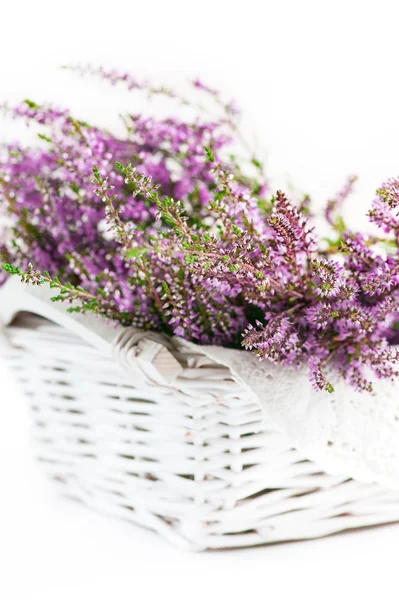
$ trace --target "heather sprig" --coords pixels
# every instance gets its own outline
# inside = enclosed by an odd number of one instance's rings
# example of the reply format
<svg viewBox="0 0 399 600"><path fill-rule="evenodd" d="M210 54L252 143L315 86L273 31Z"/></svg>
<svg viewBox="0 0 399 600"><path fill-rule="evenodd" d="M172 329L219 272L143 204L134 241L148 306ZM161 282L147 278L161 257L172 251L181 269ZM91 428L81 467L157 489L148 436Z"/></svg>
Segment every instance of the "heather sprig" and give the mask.
<svg viewBox="0 0 399 600"><path fill-rule="evenodd" d="M96 295L88 292L80 286L73 286L70 282L62 283L57 276L51 277L48 271L41 272L29 264L27 269L23 271L18 267L7 263L3 265L3 269L10 274L19 276L22 282L34 286L39 286L48 283L51 289L57 290L58 294L51 298L52 302L62 301L70 305L67 309L68 312L94 312L110 319L122 320L120 314L109 307L107 301L107 293L98 287Z"/></svg>
<svg viewBox="0 0 399 600"><path fill-rule="evenodd" d="M327 203L325 210L325 217L328 223L339 233L345 232L346 228L342 215L342 208L346 200L352 193L358 176L350 176L342 189L331 199Z"/></svg>

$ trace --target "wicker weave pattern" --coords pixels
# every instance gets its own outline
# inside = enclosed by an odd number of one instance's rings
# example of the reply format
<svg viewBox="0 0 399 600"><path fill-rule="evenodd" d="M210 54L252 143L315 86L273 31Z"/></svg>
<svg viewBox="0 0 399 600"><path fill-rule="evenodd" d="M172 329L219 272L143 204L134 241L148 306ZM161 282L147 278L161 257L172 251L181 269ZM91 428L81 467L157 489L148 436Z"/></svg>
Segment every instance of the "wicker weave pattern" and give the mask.
<svg viewBox="0 0 399 600"><path fill-rule="evenodd" d="M48 474L62 492L100 511L124 518L158 532L175 544L188 549L237 547L322 536L346 529L399 520L399 492L386 490L374 484L363 484L326 474L291 447L290 441L265 421L257 401L248 390L234 380L228 369L201 355L182 353L172 358L173 382L167 381L158 366L162 383L125 371L120 364L69 331L45 320L26 315L4 331L9 344L6 355L31 404L34 425L33 434L37 455ZM158 348L146 347L157 367ZM130 347L129 364L134 366L136 341Z"/></svg>

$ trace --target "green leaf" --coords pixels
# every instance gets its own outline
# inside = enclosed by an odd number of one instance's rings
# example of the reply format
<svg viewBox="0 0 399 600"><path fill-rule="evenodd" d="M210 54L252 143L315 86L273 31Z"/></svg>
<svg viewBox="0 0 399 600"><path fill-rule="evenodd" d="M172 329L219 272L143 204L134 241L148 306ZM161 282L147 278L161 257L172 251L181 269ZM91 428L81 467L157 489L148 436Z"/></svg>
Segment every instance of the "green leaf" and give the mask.
<svg viewBox="0 0 399 600"><path fill-rule="evenodd" d="M222 200L226 195L227 194L226 190L220 190L216 192L214 196L216 201L218 202Z"/></svg>
<svg viewBox="0 0 399 600"><path fill-rule="evenodd" d="M163 213L163 215L162 215L165 222L167 224L171 226L174 226L175 224L175 220L167 213Z"/></svg>
<svg viewBox="0 0 399 600"><path fill-rule="evenodd" d="M207 146L206 145L205 150L207 157L208 161L213 163L215 162L215 158L213 153L211 149Z"/></svg>
<svg viewBox="0 0 399 600"><path fill-rule="evenodd" d="M78 313L81 312L81 307L79 306L75 306L77 307L71 307L67 308L67 312L70 313L74 313L74 312Z"/></svg>
<svg viewBox="0 0 399 600"><path fill-rule="evenodd" d="M194 255L186 255L185 258L185 263L188 265L190 265L196 262L198 259L199 258Z"/></svg>
<svg viewBox="0 0 399 600"><path fill-rule="evenodd" d="M24 101L27 106L33 109L37 109L40 108L38 104L33 101L29 99L25 99Z"/></svg>
<svg viewBox="0 0 399 600"><path fill-rule="evenodd" d="M126 174L126 169L124 165L118 161L116 161L115 164L116 168L124 174L125 172Z"/></svg>
<svg viewBox="0 0 399 600"><path fill-rule="evenodd" d="M95 178L98 183L101 183L101 177L98 169L95 165L93 168L93 173Z"/></svg>
<svg viewBox="0 0 399 600"><path fill-rule="evenodd" d="M22 274L21 270L13 265L6 263L2 265L2 268L7 272L14 275L20 275Z"/></svg>
<svg viewBox="0 0 399 600"><path fill-rule="evenodd" d="M254 182L252 191L254 195L258 195L260 193L261 187L259 183L260 182Z"/></svg>
<svg viewBox="0 0 399 600"><path fill-rule="evenodd" d="M70 184L72 191L76 193L77 194L79 194L80 190L80 189L79 185L75 182L72 181Z"/></svg>
<svg viewBox="0 0 399 600"><path fill-rule="evenodd" d="M53 140L47 136L43 134L39 133L37 134L39 138L49 143L52 143Z"/></svg>
<svg viewBox="0 0 399 600"><path fill-rule="evenodd" d="M139 258L143 256L148 253L147 249L146 249L142 247L136 247L138 248L133 248L129 249L126 253L127 258Z"/></svg>
<svg viewBox="0 0 399 600"><path fill-rule="evenodd" d="M255 158L256 157L252 158L252 164L255 164L253 165L260 169L263 168L263 164L257 159Z"/></svg>
<svg viewBox="0 0 399 600"><path fill-rule="evenodd" d="M346 232L347 228L343 219L342 216L338 216L335 221L334 226L334 228L341 234Z"/></svg>

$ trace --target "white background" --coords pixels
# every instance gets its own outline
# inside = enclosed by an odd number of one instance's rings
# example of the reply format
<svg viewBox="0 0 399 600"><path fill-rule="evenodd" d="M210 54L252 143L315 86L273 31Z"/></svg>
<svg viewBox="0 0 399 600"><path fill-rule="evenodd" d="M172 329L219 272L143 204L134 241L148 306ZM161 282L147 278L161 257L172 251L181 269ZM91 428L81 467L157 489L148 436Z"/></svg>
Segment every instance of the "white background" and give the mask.
<svg viewBox="0 0 399 600"><path fill-rule="evenodd" d="M118 2L48 2L38 1L2 4L0 12L0 103L28 97L40 101L46 99L73 106L82 118L108 119L109 113L127 106L127 96L56 70L60 64L80 61L127 69L134 73L174 82L197 75L238 100L261 147L266 149L268 172L276 186L292 182L322 203L340 187L348 174L357 173L361 178L348 210L351 220L361 221L376 188L386 177L398 175L399 104L398 51L398 12L395 2L339 1L334 2L229 0ZM230 552L188 555L174 549L156 536L121 522L108 519L55 497L30 456L28 429L29 421L25 405L0 366L0 598L35 600L149 598L288 598L371 598L377 596L397 599L396 581L399 526L391 526L304 543ZM16 132L0 120L0 137L10 137Z"/></svg>

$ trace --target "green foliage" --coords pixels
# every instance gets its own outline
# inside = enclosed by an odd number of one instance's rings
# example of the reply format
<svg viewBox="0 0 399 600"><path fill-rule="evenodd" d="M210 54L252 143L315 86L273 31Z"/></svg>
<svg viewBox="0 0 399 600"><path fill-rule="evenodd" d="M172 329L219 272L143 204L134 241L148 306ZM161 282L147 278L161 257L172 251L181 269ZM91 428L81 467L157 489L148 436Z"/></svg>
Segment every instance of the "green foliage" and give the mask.
<svg viewBox="0 0 399 600"><path fill-rule="evenodd" d="M22 275L20 268L16 267L15 266L11 264L6 263L2 265L2 268L7 272L12 275Z"/></svg>
<svg viewBox="0 0 399 600"><path fill-rule="evenodd" d="M208 161L212 163L216 162L215 161L215 157L214 154L210 148L209 147L205 147L205 151L207 156Z"/></svg>
<svg viewBox="0 0 399 600"><path fill-rule="evenodd" d="M49 143L51 143L54 141L51 138L41 133L36 134L38 135L39 139L40 139Z"/></svg>
<svg viewBox="0 0 399 600"><path fill-rule="evenodd" d="M29 99L25 99L24 101L27 106L32 109L39 109L40 107L37 103Z"/></svg>

